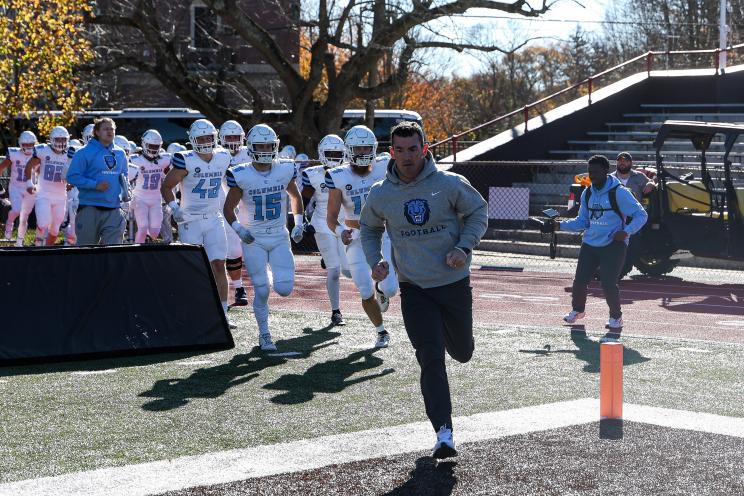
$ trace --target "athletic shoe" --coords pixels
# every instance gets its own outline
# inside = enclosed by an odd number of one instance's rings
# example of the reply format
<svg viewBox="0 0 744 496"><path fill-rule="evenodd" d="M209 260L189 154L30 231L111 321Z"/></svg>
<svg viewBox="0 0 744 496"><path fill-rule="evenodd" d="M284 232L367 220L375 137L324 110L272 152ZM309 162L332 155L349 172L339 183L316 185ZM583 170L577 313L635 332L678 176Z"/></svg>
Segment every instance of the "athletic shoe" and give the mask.
<svg viewBox="0 0 744 496"><path fill-rule="evenodd" d="M443 425L437 433L437 441L432 452L432 457L436 459L443 459L457 456L457 452L455 448L455 444L453 438L452 430Z"/></svg>
<svg viewBox="0 0 744 496"><path fill-rule="evenodd" d="M585 317L585 312L580 312L573 310L567 314L563 317L563 320L568 323L571 324L575 323L576 321Z"/></svg>
<svg viewBox="0 0 744 496"><path fill-rule="evenodd" d="M623 325L623 321L622 317L621 317L617 319L609 318L605 328L610 330L613 331L618 332L622 329Z"/></svg>
<svg viewBox="0 0 744 496"><path fill-rule="evenodd" d="M325 262L323 258L321 258L320 263L322 269L326 270L326 266Z"/></svg>
<svg viewBox="0 0 744 496"><path fill-rule="evenodd" d="M262 351L277 351L277 348L273 342L270 333L259 334L259 345Z"/></svg>
<svg viewBox="0 0 744 496"><path fill-rule="evenodd" d="M386 331L382 331L384 332L378 332L377 335L377 339L374 346L376 348L386 348L389 346L390 336L388 332Z"/></svg>
<svg viewBox="0 0 744 496"><path fill-rule="evenodd" d="M244 287L235 288L235 295L234 306L248 306L248 301L246 291Z"/></svg>
<svg viewBox="0 0 744 496"><path fill-rule="evenodd" d="M233 330L238 328L236 327L239 327L226 316L226 318L228 325L229 329Z"/></svg>
<svg viewBox="0 0 744 496"><path fill-rule="evenodd" d="M380 308L381 312L384 313L388 310L390 301L388 297L375 285L375 293L376 299Z"/></svg>
<svg viewBox="0 0 744 496"><path fill-rule="evenodd" d="M345 322L340 311L335 311L334 313L333 311L331 318L331 322L333 326L343 326L347 324Z"/></svg>

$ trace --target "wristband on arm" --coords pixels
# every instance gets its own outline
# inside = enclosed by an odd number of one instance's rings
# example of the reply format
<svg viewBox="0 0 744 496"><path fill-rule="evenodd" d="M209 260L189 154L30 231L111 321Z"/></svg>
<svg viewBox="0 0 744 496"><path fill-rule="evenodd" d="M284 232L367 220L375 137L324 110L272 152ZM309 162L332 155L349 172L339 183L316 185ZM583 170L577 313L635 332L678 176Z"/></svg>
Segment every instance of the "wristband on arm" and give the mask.
<svg viewBox="0 0 744 496"><path fill-rule="evenodd" d="M296 226L300 226L302 225L304 221L303 214L293 214L294 224Z"/></svg>

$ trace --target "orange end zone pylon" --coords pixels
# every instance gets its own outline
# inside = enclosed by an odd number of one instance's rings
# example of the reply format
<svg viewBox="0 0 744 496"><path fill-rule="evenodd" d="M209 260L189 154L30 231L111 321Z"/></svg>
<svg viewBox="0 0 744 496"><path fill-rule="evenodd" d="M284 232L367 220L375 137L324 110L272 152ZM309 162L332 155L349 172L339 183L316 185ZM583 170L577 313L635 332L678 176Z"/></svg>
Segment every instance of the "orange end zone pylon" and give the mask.
<svg viewBox="0 0 744 496"><path fill-rule="evenodd" d="M623 345L616 342L609 342L600 344L600 419L622 419L623 392Z"/></svg>

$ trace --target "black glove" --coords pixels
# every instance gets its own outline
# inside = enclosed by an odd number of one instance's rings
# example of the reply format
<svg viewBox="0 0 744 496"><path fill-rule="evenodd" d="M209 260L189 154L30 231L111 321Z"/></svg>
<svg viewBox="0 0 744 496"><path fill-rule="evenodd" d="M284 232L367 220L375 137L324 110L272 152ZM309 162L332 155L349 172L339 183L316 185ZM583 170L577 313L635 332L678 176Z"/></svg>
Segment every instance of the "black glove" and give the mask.
<svg viewBox="0 0 744 496"><path fill-rule="evenodd" d="M549 220L544 221L540 227L541 234L542 233L551 233L555 231L555 225L553 220L551 219L547 219Z"/></svg>
<svg viewBox="0 0 744 496"><path fill-rule="evenodd" d="M314 227L310 223L306 222L303 225L303 229L304 233L310 235L314 235L316 231Z"/></svg>

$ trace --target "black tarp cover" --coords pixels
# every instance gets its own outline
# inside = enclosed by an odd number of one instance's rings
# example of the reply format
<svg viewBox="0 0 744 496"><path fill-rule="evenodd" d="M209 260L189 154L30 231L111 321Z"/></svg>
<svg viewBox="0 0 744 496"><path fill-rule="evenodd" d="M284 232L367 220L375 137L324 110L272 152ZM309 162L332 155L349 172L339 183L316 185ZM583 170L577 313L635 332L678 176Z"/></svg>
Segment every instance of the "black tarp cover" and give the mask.
<svg viewBox="0 0 744 496"><path fill-rule="evenodd" d="M166 352L228 349L234 345L221 305L208 260L201 247L185 245L134 245L101 247L0 248L0 365L5 365Z"/></svg>

